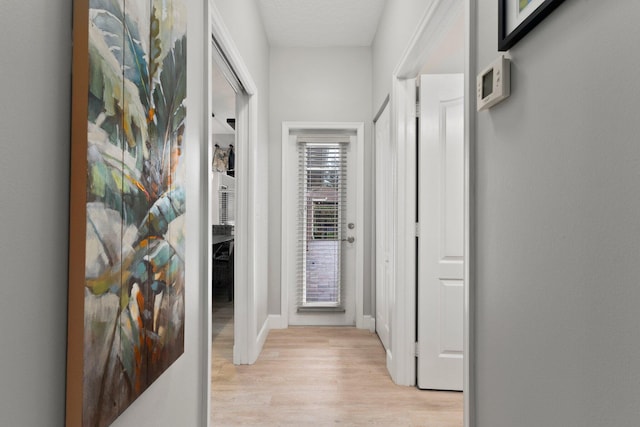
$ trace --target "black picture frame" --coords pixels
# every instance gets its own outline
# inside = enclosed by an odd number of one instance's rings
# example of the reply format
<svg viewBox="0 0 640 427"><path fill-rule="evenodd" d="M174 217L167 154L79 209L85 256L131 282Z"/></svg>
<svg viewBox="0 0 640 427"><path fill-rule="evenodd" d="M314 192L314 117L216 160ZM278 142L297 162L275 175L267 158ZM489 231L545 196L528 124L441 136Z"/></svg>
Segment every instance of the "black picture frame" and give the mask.
<svg viewBox="0 0 640 427"><path fill-rule="evenodd" d="M546 0L542 3L513 30L511 32L507 32L508 19L506 15L507 11L506 2L510 1L512 2L518 0L498 0L498 51L507 51L519 41L561 4L565 0Z"/></svg>

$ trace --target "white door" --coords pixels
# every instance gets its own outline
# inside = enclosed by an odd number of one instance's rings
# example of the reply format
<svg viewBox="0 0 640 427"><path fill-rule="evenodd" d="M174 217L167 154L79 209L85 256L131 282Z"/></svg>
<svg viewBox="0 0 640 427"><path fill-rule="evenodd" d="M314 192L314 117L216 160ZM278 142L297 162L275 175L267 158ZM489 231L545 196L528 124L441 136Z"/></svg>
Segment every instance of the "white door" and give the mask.
<svg viewBox="0 0 640 427"><path fill-rule="evenodd" d="M391 222L393 217L392 188L392 182L390 134L390 108L388 104L375 122L375 228L376 251L375 256L376 274L375 287L376 305L375 309L376 331L386 351L390 349L390 324L389 305L392 282L391 259L391 236L393 229Z"/></svg>
<svg viewBox="0 0 640 427"><path fill-rule="evenodd" d="M423 389L462 390L463 378L464 231L464 83L462 74L424 75L420 77L420 107L418 197L419 221L418 274L418 387Z"/></svg>
<svg viewBox="0 0 640 427"><path fill-rule="evenodd" d="M356 223L356 137L347 135L329 137L320 135L294 136L291 142L297 146L298 161L291 177L296 183L295 223L288 225L296 229L296 277L289 290L289 325L344 325L355 326L356 309L355 298L356 266L356 227L361 225Z"/></svg>

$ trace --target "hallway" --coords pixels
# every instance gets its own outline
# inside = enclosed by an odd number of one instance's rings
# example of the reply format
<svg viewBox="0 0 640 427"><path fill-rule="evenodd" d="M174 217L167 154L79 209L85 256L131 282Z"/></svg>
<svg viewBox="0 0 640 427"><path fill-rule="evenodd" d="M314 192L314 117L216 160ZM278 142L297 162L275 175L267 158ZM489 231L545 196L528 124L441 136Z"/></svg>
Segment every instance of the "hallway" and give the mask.
<svg viewBox="0 0 640 427"><path fill-rule="evenodd" d="M211 422L213 426L324 426L331 425L366 426L372 425L393 426L462 427L463 405L463 393L421 391L415 388L395 386L386 372L384 351L376 335L364 330L344 327L291 328L271 331L256 365L232 365L233 321L231 304L214 302Z"/></svg>

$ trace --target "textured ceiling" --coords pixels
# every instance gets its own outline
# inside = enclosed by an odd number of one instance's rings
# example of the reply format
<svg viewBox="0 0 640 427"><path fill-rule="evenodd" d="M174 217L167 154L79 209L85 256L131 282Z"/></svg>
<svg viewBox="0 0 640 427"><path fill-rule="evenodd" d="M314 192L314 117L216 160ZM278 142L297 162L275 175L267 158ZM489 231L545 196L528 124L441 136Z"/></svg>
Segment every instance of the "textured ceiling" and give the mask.
<svg viewBox="0 0 640 427"><path fill-rule="evenodd" d="M261 13L266 32L271 46L290 47L325 47L348 46L371 46L385 2L385 0L257 0Z"/></svg>

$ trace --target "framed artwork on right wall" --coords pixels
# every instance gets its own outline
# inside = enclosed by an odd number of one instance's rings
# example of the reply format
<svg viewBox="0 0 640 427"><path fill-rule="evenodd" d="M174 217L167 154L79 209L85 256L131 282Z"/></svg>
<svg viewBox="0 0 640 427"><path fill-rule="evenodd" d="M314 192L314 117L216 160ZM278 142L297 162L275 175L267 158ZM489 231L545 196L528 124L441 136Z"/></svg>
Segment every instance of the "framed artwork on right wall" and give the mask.
<svg viewBox="0 0 640 427"><path fill-rule="evenodd" d="M565 0L498 0L498 51L505 51L509 49L527 34L539 23L544 19Z"/></svg>

